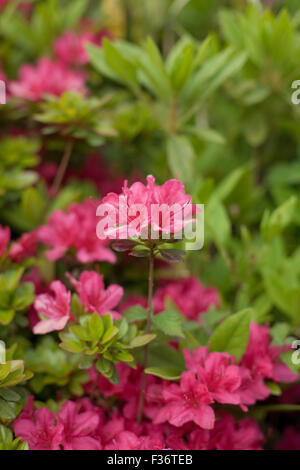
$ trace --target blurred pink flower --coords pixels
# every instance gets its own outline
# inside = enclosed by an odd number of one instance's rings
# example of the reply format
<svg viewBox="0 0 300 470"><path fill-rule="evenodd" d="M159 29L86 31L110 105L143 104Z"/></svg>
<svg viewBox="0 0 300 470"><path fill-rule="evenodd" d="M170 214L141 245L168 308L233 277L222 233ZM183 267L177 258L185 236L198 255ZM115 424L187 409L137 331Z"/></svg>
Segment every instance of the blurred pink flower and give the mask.
<svg viewBox="0 0 300 470"><path fill-rule="evenodd" d="M100 440L96 438L95 434L99 423L99 417L94 411L81 411L76 403L71 401L67 401L62 406L59 413L59 419L63 426L62 445L64 450L101 450L101 445Z"/></svg>
<svg viewBox="0 0 300 470"><path fill-rule="evenodd" d="M254 420L249 418L245 418L236 423L231 415L225 412L221 413L221 418L216 421L214 429L209 432L199 429L192 432L189 437L189 448L192 450L198 450L202 449L206 450L210 450L214 449L219 450L262 450L263 435L259 428L258 424Z"/></svg>
<svg viewBox="0 0 300 470"><path fill-rule="evenodd" d="M42 99L44 94L48 94L58 96L69 90L74 90L82 93L86 92L84 84L85 80L85 77L82 71L75 71L68 68L63 63L52 61L47 58L42 58L35 66L31 65L23 65L20 70L19 75L19 80L13 81L9 84L9 89L12 95L16 97L26 99L32 101L38 101Z"/></svg>
<svg viewBox="0 0 300 470"><path fill-rule="evenodd" d="M4 227L0 225L0 258L2 257L6 250L10 239L11 234L10 229L9 227Z"/></svg>
<svg viewBox="0 0 300 470"><path fill-rule="evenodd" d="M76 250L76 254L78 261L85 263L93 261L107 261L113 264L116 259L115 254L107 246L110 240L99 240L96 235L96 209L97 205L95 201L87 200L79 204L74 204L70 206L67 212L59 210L53 212L50 217L48 223L38 229L38 237L41 242L46 245L52 246L52 249L46 252L46 255L49 260L54 261L63 257L68 250L72 248Z"/></svg>
<svg viewBox="0 0 300 470"><path fill-rule="evenodd" d="M35 255L37 246L37 235L36 231L32 231L34 232L25 233L20 237L19 241L13 243L10 249L9 254L10 259L15 263L19 263L25 259Z"/></svg>
<svg viewBox="0 0 300 470"><path fill-rule="evenodd" d="M212 287L207 288L201 284L201 282L195 277L190 277L172 281L168 281L161 287L157 289L154 298L154 302L155 312L158 313L162 311L166 308L166 302L168 298L172 300L184 316L192 320L197 321L200 314L207 311L212 306L218 307L219 303L219 299L218 292Z"/></svg>
<svg viewBox="0 0 300 470"><path fill-rule="evenodd" d="M104 30L96 34L89 32L85 32L78 34L72 31L67 31L55 41L54 46L54 51L59 60L66 64L79 65L83 65L87 63L89 59L85 47L86 43L92 43L96 45L101 46L102 41L103 37L110 37L106 30Z"/></svg>
<svg viewBox="0 0 300 470"><path fill-rule="evenodd" d="M249 340L247 348L239 364L242 377L242 381L240 390L241 400L243 404L253 404L258 400L262 400L266 398L270 395L270 389L264 384L264 379L270 379L279 382L289 383L297 380L298 376L291 371L287 365L279 361L280 354L284 350L278 346L271 346L269 330L268 326L259 325L255 323L251 323Z"/></svg>
<svg viewBox="0 0 300 470"><path fill-rule="evenodd" d="M67 323L72 317L70 307L71 293L67 291L64 285L59 281L53 281L50 285L50 289L54 292L54 296L47 294L42 294L38 295L34 303L34 306L38 313L41 319L33 328L33 332L36 334L45 334L52 331L61 330L65 327Z"/></svg>
<svg viewBox="0 0 300 470"><path fill-rule="evenodd" d="M60 446L62 441L63 425L49 409L44 407L35 411L32 416L28 415L27 411L21 413L17 420L13 424L15 435L28 442L29 448L32 450L60 450Z"/></svg>
<svg viewBox="0 0 300 470"><path fill-rule="evenodd" d="M104 286L103 277L96 272L90 271L83 271L80 276L79 281L77 281L69 274L67 274L79 295L80 299L87 311L91 313L96 312L101 316L107 313L112 313L114 318L121 316L113 310L119 303L123 295L123 288L118 285L110 285L106 290Z"/></svg>

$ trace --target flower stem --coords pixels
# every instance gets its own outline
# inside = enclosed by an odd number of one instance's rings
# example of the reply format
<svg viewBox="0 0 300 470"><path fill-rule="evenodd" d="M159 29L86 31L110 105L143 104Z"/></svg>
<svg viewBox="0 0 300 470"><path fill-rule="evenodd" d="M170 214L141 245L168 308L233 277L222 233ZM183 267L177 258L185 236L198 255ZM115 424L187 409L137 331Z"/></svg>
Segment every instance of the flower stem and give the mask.
<svg viewBox="0 0 300 470"><path fill-rule="evenodd" d="M73 148L73 140L69 139L67 142L64 153L62 158L57 172L52 186L50 190L50 192L51 196L55 196L58 192L60 188L63 179L67 168L69 163Z"/></svg>
<svg viewBox="0 0 300 470"><path fill-rule="evenodd" d="M150 333L152 315L153 307L153 285L154 277L153 279L154 267L154 247L150 246L149 265L148 291L147 313L146 334ZM149 348L149 344L145 344L143 370L141 380L141 386L139 400L138 404L137 421L139 423L141 422L143 415L146 387L146 375L145 370L148 366Z"/></svg>

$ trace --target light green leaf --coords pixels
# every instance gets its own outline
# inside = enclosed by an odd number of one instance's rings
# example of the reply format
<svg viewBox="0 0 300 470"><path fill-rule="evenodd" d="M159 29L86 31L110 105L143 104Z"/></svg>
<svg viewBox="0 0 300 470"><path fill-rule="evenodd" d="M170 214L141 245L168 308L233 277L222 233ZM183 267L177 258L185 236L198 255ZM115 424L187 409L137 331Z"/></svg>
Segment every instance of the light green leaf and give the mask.
<svg viewBox="0 0 300 470"><path fill-rule="evenodd" d="M210 343L209 347L210 351L226 352L232 355L239 361L243 355L248 343L250 323L252 313L251 309L245 309L245 310L229 316L215 329L210 339Z"/></svg>

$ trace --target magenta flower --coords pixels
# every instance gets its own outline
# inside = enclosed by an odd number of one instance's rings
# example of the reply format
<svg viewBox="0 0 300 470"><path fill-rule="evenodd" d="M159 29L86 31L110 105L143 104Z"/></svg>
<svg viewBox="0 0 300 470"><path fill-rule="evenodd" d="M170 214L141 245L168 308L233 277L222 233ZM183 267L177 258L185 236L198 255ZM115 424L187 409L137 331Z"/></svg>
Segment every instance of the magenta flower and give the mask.
<svg viewBox="0 0 300 470"><path fill-rule="evenodd" d="M67 251L70 247L75 245L75 240L79 229L76 215L72 213L66 213L60 210L57 210L52 213L49 219L48 224L38 229L38 237L40 241L46 245L51 245L53 248L45 253L49 260L54 261L61 258Z"/></svg>
<svg viewBox="0 0 300 470"><path fill-rule="evenodd" d="M239 367L233 364L234 358L227 353L211 352L209 353L206 347L200 347L192 353L185 348L184 352L187 368L195 372L199 380L206 385L214 401L221 403L234 404L239 404L240 402L239 389L241 382Z"/></svg>
<svg viewBox="0 0 300 470"><path fill-rule="evenodd" d="M100 450L101 446L100 439L95 435L99 422L99 416L93 411L79 411L79 406L75 402L67 401L62 406L59 413L59 419L63 426L62 443L64 450Z"/></svg>
<svg viewBox="0 0 300 470"><path fill-rule="evenodd" d="M32 450L60 450L62 441L63 429L63 425L49 409L45 408L40 408L34 412L32 416L28 415L26 411L21 413L18 419L13 424L15 435L28 442L29 448Z"/></svg>
<svg viewBox="0 0 300 470"><path fill-rule="evenodd" d="M113 310L119 303L123 295L123 288L118 285L110 285L106 290L104 286L103 276L91 271L83 271L80 276L79 281L76 281L73 277L68 274L68 276L79 295L80 299L87 311L91 313L97 312L100 316L110 312L114 317L118 317L120 315Z"/></svg>
<svg viewBox="0 0 300 470"><path fill-rule="evenodd" d="M199 315L200 314L207 311L210 306L219 306L219 299L217 291L213 287L209 288L204 287L197 278L191 277L173 281L169 281L157 290L154 297L154 302L155 312L158 313L162 311L166 308L166 302L169 297L174 302L183 315L192 320L198 321Z"/></svg>
<svg viewBox="0 0 300 470"><path fill-rule="evenodd" d="M86 43L92 43L96 45L101 45L103 37L109 37L109 34L104 30L97 34L94 34L90 32L85 32L79 35L70 30L66 32L55 41L54 46L54 51L59 60L68 65L82 65L86 64L89 60L88 55L85 49Z"/></svg>
<svg viewBox="0 0 300 470"><path fill-rule="evenodd" d="M215 419L213 410L209 405L214 402L206 385L200 382L193 371L182 372L180 380L180 384L173 383L165 386L162 393L164 404L158 411L154 419L155 424L163 423L167 421L174 426L179 427L191 421L204 429L213 429Z"/></svg>
<svg viewBox="0 0 300 470"><path fill-rule="evenodd" d="M192 215L195 213L195 206L193 205L191 196L186 194L183 183L174 179L169 180L161 186L155 185L155 178L150 175L147 178L147 186L140 182L136 182L129 187L125 180L121 195L114 193L110 193L102 199L101 206L114 214L106 216L99 211L98 214L102 218L97 227L97 233L99 238L106 236L110 238L123 239L135 237L147 237L149 228L159 237L163 234L174 234L180 232L185 226L193 221ZM161 212L157 210L159 205ZM111 225L107 228L107 222Z"/></svg>
<svg viewBox="0 0 300 470"><path fill-rule="evenodd" d="M0 258L2 257L6 250L10 239L11 234L10 229L9 227L4 227L0 225Z"/></svg>
<svg viewBox="0 0 300 470"><path fill-rule="evenodd" d="M67 291L64 285L59 281L53 281L50 285L50 289L53 291L54 295L42 294L38 295L34 303L34 306L38 313L41 319L33 328L33 332L36 334L45 334L52 331L58 330L62 330L70 319L72 319L70 308L71 293Z"/></svg>
<svg viewBox="0 0 300 470"><path fill-rule="evenodd" d="M241 401L247 405L253 404L258 400L262 400L266 398L270 395L270 390L264 383L264 379L269 379L278 382L282 382L289 383L295 381L298 377L283 363L278 360L283 348L270 345L270 338L268 326L264 326L252 323L250 327L250 335L248 345L240 363L240 368L242 379L240 391Z"/></svg>
<svg viewBox="0 0 300 470"><path fill-rule="evenodd" d="M25 259L29 257L34 256L36 251L37 245L37 231L26 233L21 236L19 241L12 244L9 252L9 256L12 261L16 263L19 263Z"/></svg>
<svg viewBox="0 0 300 470"><path fill-rule="evenodd" d="M18 81L12 81L9 86L9 90L13 96L33 101L40 101L46 93L47 94L58 96L62 95L65 91L72 90L82 93L86 92L84 84L84 74L80 71L75 71L70 69L60 62L54 62L47 58L41 58L36 66L28 65L23 65L20 70Z"/></svg>
<svg viewBox="0 0 300 470"><path fill-rule="evenodd" d="M95 261L106 261L111 263L115 262L116 258L113 252L107 246L109 240L99 240L96 235L96 211L97 203L91 200L87 200L80 204L75 204L71 205L67 212L57 210L52 213L47 224L38 229L38 237L41 242L46 245L52 246L51 250L45 252L49 260L54 261L63 257L69 249L73 249L76 253L78 261L85 263Z"/></svg>
<svg viewBox="0 0 300 470"><path fill-rule="evenodd" d="M189 448L192 450L201 450L199 449L209 450L213 449L220 450L261 450L262 448L263 435L259 428L258 424L254 420L249 418L245 418L236 423L231 415L223 412L220 419L216 421L214 429L208 432L198 429L192 432L189 437Z"/></svg>

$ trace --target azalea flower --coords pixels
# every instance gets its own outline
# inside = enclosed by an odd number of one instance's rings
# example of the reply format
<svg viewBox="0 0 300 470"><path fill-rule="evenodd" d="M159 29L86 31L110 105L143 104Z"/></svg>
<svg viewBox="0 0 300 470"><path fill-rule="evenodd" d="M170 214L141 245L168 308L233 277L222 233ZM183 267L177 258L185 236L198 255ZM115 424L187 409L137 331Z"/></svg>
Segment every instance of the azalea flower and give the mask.
<svg viewBox="0 0 300 470"><path fill-rule="evenodd" d="M155 424L163 423L167 421L174 426L179 427L191 421L204 429L213 429L215 418L213 409L209 405L213 403L213 400L206 385L200 382L193 371L186 371L181 374L180 384L172 383L164 386L162 393L164 404L158 411L154 419Z"/></svg>
<svg viewBox="0 0 300 470"><path fill-rule="evenodd" d="M26 233L21 236L18 242L14 242L11 247L9 252L9 256L12 261L16 263L19 263L30 256L34 256L36 251L37 243L37 235L36 230L32 232Z"/></svg>
<svg viewBox="0 0 300 470"><path fill-rule="evenodd" d="M108 31L104 30L97 34L89 32L84 32L81 34L77 34L72 31L67 31L55 41L54 46L54 51L59 60L68 65L72 64L77 65L82 65L86 64L89 60L88 54L85 49L85 45L88 43L92 43L100 46L102 42L103 37L109 37Z"/></svg>
<svg viewBox="0 0 300 470"><path fill-rule="evenodd" d="M241 383L241 379L239 367L233 364L235 358L226 353L212 352L209 353L206 347L200 347L192 353L186 349L183 350L185 356L187 368L195 372L198 379L206 385L214 401L221 403L234 404L240 404L239 388Z"/></svg>
<svg viewBox="0 0 300 470"><path fill-rule="evenodd" d="M103 276L91 271L83 271L80 276L79 281L77 281L69 274L67 274L79 295L80 299L87 311L91 313L96 312L101 316L107 313L111 313L116 318L120 316L117 312L113 310L119 303L123 295L123 288L118 285L110 285L106 290L104 286Z"/></svg>
<svg viewBox="0 0 300 470"><path fill-rule="evenodd" d="M190 195L186 194L183 183L174 179L169 180L161 186L155 185L155 179L151 174L147 178L147 186L140 182L136 182L129 187L127 181L124 182L121 195L114 193L107 194L102 200L97 212L101 219L97 227L97 233L99 238L106 236L113 239L123 239L135 237L147 238L150 226L152 231L151 237L158 238L164 235L176 234L193 221L192 215L195 213L196 209L192 203L192 199ZM161 214L156 210L160 206ZM105 211L109 214L105 216Z"/></svg>
<svg viewBox="0 0 300 470"><path fill-rule="evenodd" d="M2 257L6 250L10 239L11 234L10 229L9 227L4 227L0 225L0 258Z"/></svg>
<svg viewBox="0 0 300 470"><path fill-rule="evenodd" d="M95 261L107 261L111 263L115 262L116 258L113 252L107 246L109 240L99 240L96 235L96 211L97 203L91 200L87 200L80 204L72 204L66 212L60 210L54 211L51 215L47 224L38 229L37 234L40 241L44 244L53 247L45 253L49 260L54 261L63 257L69 249L75 250L78 261L85 263Z"/></svg>
<svg viewBox="0 0 300 470"><path fill-rule="evenodd" d="M214 429L210 431L206 431L198 429L192 432L189 437L189 446L191 450L198 450L203 449L208 450L212 449L221 450L262 450L263 435L259 428L258 424L254 420L249 418L245 418L236 423L231 415L225 412L221 413L221 418L216 421Z"/></svg>
<svg viewBox="0 0 300 470"><path fill-rule="evenodd" d="M258 400L266 399L270 394L270 389L264 384L264 379L269 379L278 382L282 382L289 383L297 380L298 376L291 371L287 365L278 360L283 349L278 346L270 346L270 336L268 326L259 325L255 323L251 323L250 328L250 335L247 348L240 362L240 368L242 379L240 391L241 399L244 404L253 404Z"/></svg>
<svg viewBox="0 0 300 470"><path fill-rule="evenodd" d="M29 448L32 450L60 450L60 446L62 442L63 430L63 424L57 418L54 413L47 408L43 407L35 411L32 416L28 415L26 411L21 413L18 419L13 424L15 435L23 440L28 442Z"/></svg>
<svg viewBox="0 0 300 470"><path fill-rule="evenodd" d="M188 277L188 278L180 279L173 281L168 281L156 291L154 298L154 304L155 312L158 313L165 310L168 298L173 301L183 315L192 320L198 321L199 314L207 311L212 306L219 306L219 300L217 291L212 287L208 288L204 287L196 277Z"/></svg>
<svg viewBox="0 0 300 470"><path fill-rule="evenodd" d="M41 58L35 66L29 65L23 65L20 70L19 75L19 79L16 81L12 81L9 85L9 90L12 96L29 100L30 101L40 101L46 93L47 94L58 96L62 95L65 91L72 90L85 94L86 90L84 85L85 79L83 72L79 71L75 71L70 69L60 62L52 61L47 58Z"/></svg>
<svg viewBox="0 0 300 470"><path fill-rule="evenodd" d="M75 402L67 401L62 406L59 413L59 417L60 421L63 425L62 444L64 450L101 450L101 445L100 440L95 435L99 422L99 417L94 411L81 411L79 406Z"/></svg>
<svg viewBox="0 0 300 470"><path fill-rule="evenodd" d="M41 294L37 296L34 305L41 319L33 328L33 332L36 334L45 334L52 331L61 330L65 327L69 320L73 318L70 309L71 293L67 291L64 285L59 281L53 281L50 285L50 289L54 292L54 296L47 294Z"/></svg>

